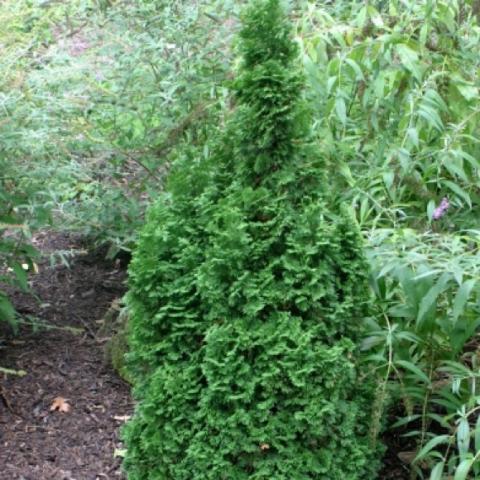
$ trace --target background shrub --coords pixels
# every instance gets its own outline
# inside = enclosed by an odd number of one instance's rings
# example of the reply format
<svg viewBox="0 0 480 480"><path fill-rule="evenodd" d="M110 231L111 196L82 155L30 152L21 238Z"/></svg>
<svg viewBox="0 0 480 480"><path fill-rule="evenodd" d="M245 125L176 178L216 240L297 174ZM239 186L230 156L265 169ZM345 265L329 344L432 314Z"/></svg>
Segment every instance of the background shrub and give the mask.
<svg viewBox="0 0 480 480"><path fill-rule="evenodd" d="M330 209L322 156L311 143L308 113L301 99L303 80L293 65L298 50L290 37L290 27L278 0L261 0L254 2L244 17L239 46L242 62L233 86L235 111L222 134L212 133L213 154L208 158L182 158L174 165L167 191L151 209L131 265L128 304L130 311L131 372L137 379L138 410L124 432L128 452L124 463L130 479L341 479L371 479L375 475L377 451L368 439L369 405L373 399L364 379L359 379L357 343L362 331L362 319L369 311L366 264L359 233L345 210Z"/></svg>

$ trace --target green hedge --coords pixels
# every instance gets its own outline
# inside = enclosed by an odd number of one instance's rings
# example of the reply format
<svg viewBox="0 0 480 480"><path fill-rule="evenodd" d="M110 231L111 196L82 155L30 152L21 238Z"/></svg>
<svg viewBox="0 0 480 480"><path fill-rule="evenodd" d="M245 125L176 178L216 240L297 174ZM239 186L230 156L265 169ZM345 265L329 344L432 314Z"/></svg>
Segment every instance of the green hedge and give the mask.
<svg viewBox="0 0 480 480"><path fill-rule="evenodd" d="M245 12L239 45L242 62L233 87L236 107L222 134L214 134L212 155L204 159L180 159L172 171L167 191L150 211L130 268L130 372L137 379L136 392L139 402L135 415L124 431L127 453L124 464L130 480L231 480L374 479L377 453L368 440L369 407L372 402L371 388L359 379L356 346L368 308L367 270L359 233L347 213L330 209L322 157L309 138L310 119L302 99L303 78L295 69L297 49L290 36L290 26L279 0L258 0Z"/></svg>

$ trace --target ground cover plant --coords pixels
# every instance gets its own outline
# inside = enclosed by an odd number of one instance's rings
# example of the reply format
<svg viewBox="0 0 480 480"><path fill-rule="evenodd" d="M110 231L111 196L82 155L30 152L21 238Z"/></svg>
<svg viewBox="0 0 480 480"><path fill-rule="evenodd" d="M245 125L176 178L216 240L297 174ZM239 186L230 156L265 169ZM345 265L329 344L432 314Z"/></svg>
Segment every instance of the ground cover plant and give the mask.
<svg viewBox="0 0 480 480"><path fill-rule="evenodd" d="M126 300L130 313L131 374L135 377L139 405L125 432L126 449L125 466L129 479L165 479L330 478L369 479L376 475L378 449L369 436L369 413L374 393L367 380L359 378L358 347L363 317L368 313L367 268L357 227L346 211L330 209L322 156L310 139L310 118L301 97L303 80L294 63L298 50L290 35L290 28L279 0L255 0L244 15L239 44L241 63L233 84L235 110L214 146L211 159L189 159L193 165L175 164L167 193L151 208L130 268L130 290Z"/></svg>

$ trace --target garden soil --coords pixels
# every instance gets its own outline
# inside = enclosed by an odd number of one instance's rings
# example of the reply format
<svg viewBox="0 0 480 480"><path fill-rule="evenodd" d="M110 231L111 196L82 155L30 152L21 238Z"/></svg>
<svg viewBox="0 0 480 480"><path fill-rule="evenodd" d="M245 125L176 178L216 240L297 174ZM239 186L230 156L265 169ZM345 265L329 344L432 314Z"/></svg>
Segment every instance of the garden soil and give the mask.
<svg viewBox="0 0 480 480"><path fill-rule="evenodd" d="M35 328L24 326L16 337L8 332L0 333L0 367L26 371L24 376L8 375L0 372L0 480L84 480L123 479L120 464L122 447L119 437L119 429L131 413L132 405L128 385L105 363L103 351L105 339L97 338L96 333L101 326L101 320L113 300L122 296L125 289L125 270L119 262L106 262L102 254L87 254L78 238L63 235L44 233L34 239L35 246L41 251L43 260L38 263L38 273L31 275L32 294L11 292L16 308Z"/></svg>

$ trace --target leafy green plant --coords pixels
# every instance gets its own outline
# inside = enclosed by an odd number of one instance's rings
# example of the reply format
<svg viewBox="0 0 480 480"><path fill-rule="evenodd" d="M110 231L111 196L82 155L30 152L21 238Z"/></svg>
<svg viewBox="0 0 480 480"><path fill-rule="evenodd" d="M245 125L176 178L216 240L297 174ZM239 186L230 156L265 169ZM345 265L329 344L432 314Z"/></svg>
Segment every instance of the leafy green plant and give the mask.
<svg viewBox="0 0 480 480"><path fill-rule="evenodd" d="M34 73L39 65L34 52L46 50L51 39L50 24L63 17L67 11L61 5L49 15L40 15L41 8L29 2L1 2L0 15L2 17L0 67L2 74L0 81L0 283L0 321L7 321L15 330L18 326L18 317L5 291L5 287L14 287L28 291L28 273L34 270L34 261L38 254L30 242L32 231L51 222L51 203L44 184L49 175L49 169L45 168L46 172L34 165L33 158L39 161L54 154L55 149L44 133L51 125L46 119L47 115L41 113L41 109L45 107L46 99L32 94L33 85L26 81L25 70L30 68Z"/></svg>
<svg viewBox="0 0 480 480"><path fill-rule="evenodd" d="M136 232L142 223L145 204L157 195L172 158L183 154L183 150L196 150L197 155L202 155L208 127L218 120L219 107L225 100L222 85L230 57L228 42L235 25L231 6L227 3L204 0L200 2L154 2L150 1L113 5L107 10L101 20L106 26L106 36L92 48L100 58L107 56L106 65L96 64L85 78L87 85L83 93L88 97L87 107L75 120L75 126L85 140L77 142L80 152L90 150L89 157L98 167L90 172L80 165L80 181L70 189L70 196L63 197L60 209L71 226L89 235L98 243L109 243L112 256L120 250L130 250L134 244Z"/></svg>
<svg viewBox="0 0 480 480"><path fill-rule="evenodd" d="M468 353L478 329L478 119L479 86L477 75L479 58L476 52L480 30L473 3L443 0L407 2L303 2L297 10L297 37L302 50L309 88L308 94L315 111L317 137L344 187L338 189L338 201L350 203L367 240L376 304L375 314L367 323L369 333L364 344L383 379L379 387L378 403L404 404L404 416L397 424L408 430L408 439L415 438L422 453L412 467L413 475L441 478L463 478L478 469L474 441L470 442L469 458L465 448L466 421L471 437L475 431L476 393L469 388L455 389L457 376L448 369L469 370L476 375ZM441 461L436 466L432 455Z"/></svg>
<svg viewBox="0 0 480 480"><path fill-rule="evenodd" d="M316 118L319 139L330 153L333 165L342 175L347 186L343 195L356 208L361 225L389 226L393 224L425 225L432 217L433 210L442 197L449 196L457 213L457 223L470 225L479 214L465 216L478 205L478 115L479 87L477 74L479 58L476 52L480 31L476 17L472 15L469 6L455 0L363 2L336 2L330 6L320 6L310 1L302 11L298 24L298 33L310 86L309 93L317 111Z"/></svg>
<svg viewBox="0 0 480 480"><path fill-rule="evenodd" d="M430 480L439 480L447 476L452 476L456 480L464 480L471 477L472 473L476 478L480 473L480 422L478 414L480 401L476 384L479 378L477 359L476 353L468 358L472 363L470 368L463 364L455 362L445 362L445 366L440 370L451 378L452 390L443 389L432 402L439 404L446 412L445 416L437 417L446 433L428 432L423 447L418 453L414 460L415 464L428 463L431 468Z"/></svg>
<svg viewBox="0 0 480 480"><path fill-rule="evenodd" d="M17 286L25 291L28 289L27 274L27 269L33 267L32 259L35 255L35 251L29 244L25 242L25 234L28 230L28 225L18 223L18 217L14 217L5 209L0 209L0 286L12 285ZM2 289L0 289L0 322L8 322L13 328L17 327L15 310L8 297L7 293ZM0 201L6 197L0 186Z"/></svg>
<svg viewBox="0 0 480 480"><path fill-rule="evenodd" d="M21 26L17 21L23 12L17 4L2 20L2 31L0 35L0 41L3 47L0 59L0 67L2 74L0 81L0 270L0 322L7 322L15 331L18 326L17 315L4 287L14 287L28 291L28 271L32 271L34 267L33 262L38 253L29 243L32 229L47 221L49 217L48 206L44 204L42 194L25 175L18 161L22 151L15 138L16 128L12 118L12 108L14 100L10 87L13 82L18 81L15 70L12 65L15 52L22 58L20 51L28 50L20 40L19 33Z"/></svg>
<svg viewBox="0 0 480 480"><path fill-rule="evenodd" d="M130 367L140 405L124 433L127 449L124 464L130 479L164 479L331 478L372 479L376 472L378 451L368 435L369 414L373 393L369 381L359 377L357 342L362 332L362 318L369 310L366 266L360 235L347 212L329 208L324 162L310 136L310 118L301 97L304 81L293 65L298 51L290 36L290 27L278 0L256 0L244 15L239 45L242 61L233 85L235 109L223 132L212 139L212 154L206 158L181 158L173 164L167 191L150 210L130 267L130 290L126 300L130 315Z"/></svg>
<svg viewBox="0 0 480 480"><path fill-rule="evenodd" d="M14 157L8 149L8 142L3 142L5 132L0 125L0 262L0 322L8 322L13 329L17 329L17 318L14 308L2 287L12 286L28 291L28 272L34 271L34 260L37 256L36 249L30 244L31 230L49 221L49 211L48 204L42 203L43 197L42 193L25 179L18 176Z"/></svg>
<svg viewBox="0 0 480 480"><path fill-rule="evenodd" d="M202 154L207 126L217 121L220 106L226 101L222 85L230 60L229 39L235 28L236 4L209 0L197 2L115 2L105 8L107 3L80 0L63 4L22 0L2 2L0 9L2 20L0 67L5 74L4 87L0 96L2 155L16 159L16 182L45 193L44 200L52 205L57 227L78 231L90 237L94 244L109 244L111 256L133 247L137 228L141 225L145 206L161 187L172 156L181 155L184 148Z"/></svg>
<svg viewBox="0 0 480 480"><path fill-rule="evenodd" d="M410 229L385 230L372 232L370 254L372 269L372 283L377 299L377 313L369 322L370 332L364 343L365 349L376 352L371 356L384 376L383 391L403 403L404 415L392 428L410 424L409 437L415 436L418 443L418 455L413 467L423 479L424 472L430 472L432 480L450 474L459 479L466 478L468 469L478 470L476 449L470 456L468 439L475 431L478 394L476 385L478 373L475 346L472 340L480 325L478 308L480 272L476 254L479 244L478 231L466 232L462 235L428 234L422 236ZM436 465L434 459L441 459Z"/></svg>

